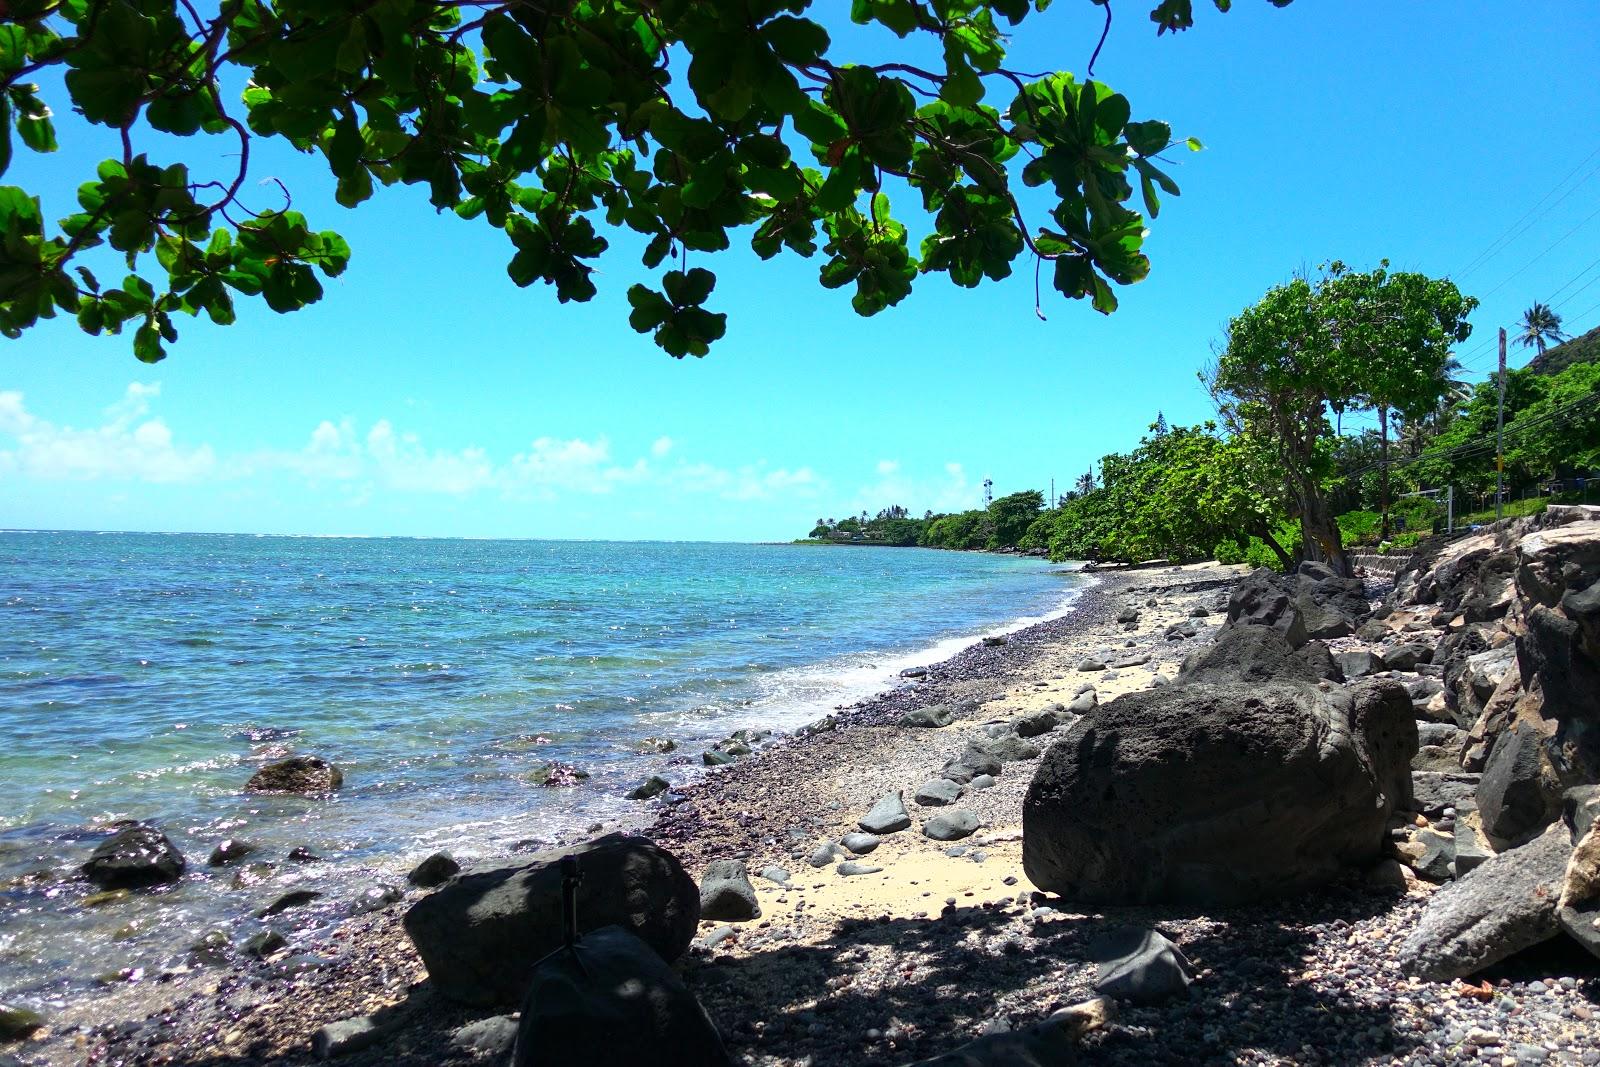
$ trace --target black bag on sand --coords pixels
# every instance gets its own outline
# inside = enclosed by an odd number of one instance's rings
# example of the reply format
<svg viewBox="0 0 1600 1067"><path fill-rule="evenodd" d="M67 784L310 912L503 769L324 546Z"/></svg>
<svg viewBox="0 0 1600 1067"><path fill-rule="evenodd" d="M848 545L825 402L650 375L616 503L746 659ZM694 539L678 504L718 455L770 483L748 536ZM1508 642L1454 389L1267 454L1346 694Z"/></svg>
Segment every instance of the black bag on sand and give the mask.
<svg viewBox="0 0 1600 1067"><path fill-rule="evenodd" d="M620 926L607 926L577 937L576 889L579 879L576 860L563 860L568 943L536 964L523 1006L513 1057L514 1067L549 1067L592 1064L614 1067L732 1067L714 1024L681 980L648 944Z"/></svg>

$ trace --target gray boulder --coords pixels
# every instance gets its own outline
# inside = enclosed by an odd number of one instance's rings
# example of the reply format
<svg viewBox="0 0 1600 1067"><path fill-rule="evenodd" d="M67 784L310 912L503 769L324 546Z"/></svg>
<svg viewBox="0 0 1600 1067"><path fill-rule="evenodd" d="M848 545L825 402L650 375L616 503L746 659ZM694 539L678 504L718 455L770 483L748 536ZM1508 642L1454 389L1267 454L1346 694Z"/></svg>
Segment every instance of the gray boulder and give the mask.
<svg viewBox="0 0 1600 1067"><path fill-rule="evenodd" d="M820 869L833 863L838 853L838 846L831 842L825 842L817 847L809 857L807 862L811 867Z"/></svg>
<svg viewBox="0 0 1600 1067"><path fill-rule="evenodd" d="M911 819L905 808L901 791L894 791L881 798L858 823L860 829L870 834L883 835L907 829L911 826Z"/></svg>
<svg viewBox="0 0 1600 1067"><path fill-rule="evenodd" d="M954 720L954 712L948 705L938 704L912 710L901 716L899 726L917 728L941 728L950 725Z"/></svg>
<svg viewBox="0 0 1600 1067"><path fill-rule="evenodd" d="M1411 758L1417 750L1416 727L1402 687L1377 680L1345 689L1322 689L1306 683L1189 682L1123 696L1083 717L1045 754L1027 793L1023 810L1023 860L1029 878L1042 890L1085 902L1210 904L1239 902L1296 891L1328 880L1350 868L1366 868L1380 858L1389 815L1409 802Z"/></svg>
<svg viewBox="0 0 1600 1067"><path fill-rule="evenodd" d="M1175 943L1153 929L1125 927L1102 934L1090 942L1086 955L1097 963L1096 993L1141 1004L1155 1003L1187 994L1196 971Z"/></svg>
<svg viewBox="0 0 1600 1067"><path fill-rule="evenodd" d="M971 835L982 825L979 817L969 809L956 808L933 816L923 825L923 834L932 840L945 841L959 840Z"/></svg>
<svg viewBox="0 0 1600 1067"><path fill-rule="evenodd" d="M95 849L81 868L84 875L102 889L141 888L178 882L186 867L186 859L169 838L156 827L141 823L123 826Z"/></svg>
<svg viewBox="0 0 1600 1067"><path fill-rule="evenodd" d="M1379 673L1385 669L1382 660L1372 652L1364 650L1336 653L1334 659L1346 679L1353 680Z"/></svg>
<svg viewBox="0 0 1600 1067"><path fill-rule="evenodd" d="M313 1034L312 1043L313 1053L320 1059L329 1059L356 1052L371 1046L385 1036L385 1030L371 1016L360 1016L344 1019L322 1026Z"/></svg>
<svg viewBox="0 0 1600 1067"><path fill-rule="evenodd" d="M1524 718L1515 722L1496 740L1486 763L1476 796L1485 831L1493 838L1515 843L1526 841L1555 819L1559 813L1560 793L1558 785L1546 767L1539 732L1532 722Z"/></svg>
<svg viewBox="0 0 1600 1067"><path fill-rule="evenodd" d="M652 798L666 791L671 788L669 781L658 775L652 775L649 779L630 790L626 795L628 799L643 800Z"/></svg>
<svg viewBox="0 0 1600 1067"><path fill-rule="evenodd" d="M945 806L953 803L962 795L962 785L947 778L940 778L929 781L918 788L913 798L914 802L922 806Z"/></svg>
<svg viewBox="0 0 1600 1067"><path fill-rule="evenodd" d="M1560 931L1555 910L1572 844L1567 828L1558 822L1533 842L1500 854L1433 894L1415 929L1400 947L1399 960L1405 972L1436 981L1465 977L1554 936Z"/></svg>
<svg viewBox="0 0 1600 1067"><path fill-rule="evenodd" d="M1439 814L1447 808L1460 808L1464 805L1475 806L1474 798L1481 777L1477 774L1462 772L1437 772L1419 771L1412 775L1412 789L1410 802L1405 809L1431 816Z"/></svg>
<svg viewBox="0 0 1600 1067"><path fill-rule="evenodd" d="M1405 672L1413 671L1419 663L1427 662L1427 657L1431 656L1431 650L1422 645L1409 643L1385 649L1380 656L1386 669Z"/></svg>
<svg viewBox="0 0 1600 1067"><path fill-rule="evenodd" d="M1301 647L1309 638L1295 598L1278 576L1268 568L1258 568L1236 584L1230 595L1226 621L1251 626L1264 626L1277 630L1293 648Z"/></svg>
<svg viewBox="0 0 1600 1067"><path fill-rule="evenodd" d="M1019 737L1028 738L1044 735L1052 731L1063 721L1062 715L1054 710L1047 709L1038 712L1019 716L1015 721L1015 732Z"/></svg>
<svg viewBox="0 0 1600 1067"><path fill-rule="evenodd" d="M1066 710L1073 715L1083 715L1098 705L1098 695L1094 687L1090 688L1074 696Z"/></svg>
<svg viewBox="0 0 1600 1067"><path fill-rule="evenodd" d="M761 911L743 859L724 859L710 863L701 878L700 893L700 916L702 920L737 922L760 918Z"/></svg>
<svg viewBox="0 0 1600 1067"><path fill-rule="evenodd" d="M455 1048L468 1053L477 1053L502 1063L514 1047L518 1025L517 1019L509 1015L496 1015L474 1021L453 1029L449 1043Z"/></svg>
<svg viewBox="0 0 1600 1067"><path fill-rule="evenodd" d="M999 737L991 738L975 738L969 742L969 748L989 756L1001 763L1020 762L1037 758L1041 752L1039 747L1011 733L1006 733Z"/></svg>
<svg viewBox="0 0 1600 1067"><path fill-rule="evenodd" d="M1333 668L1332 661L1322 662L1327 650L1321 643L1305 644L1293 649L1282 634L1272 627L1235 624L1223 627L1210 644L1185 658L1177 679L1179 683L1211 681L1250 682L1319 681Z"/></svg>
<svg viewBox="0 0 1600 1067"><path fill-rule="evenodd" d="M1476 811L1459 813L1453 830L1454 877L1463 877L1493 857L1495 853L1487 837L1483 832L1480 817Z"/></svg>
<svg viewBox="0 0 1600 1067"><path fill-rule="evenodd" d="M838 876L849 877L880 873L884 869L874 865L861 863L854 861L847 861L838 865L835 869Z"/></svg>
<svg viewBox="0 0 1600 1067"><path fill-rule="evenodd" d="M981 775L999 776L1002 769L1001 761L991 753L970 742L960 755L945 765L941 772L941 776L962 784L966 784Z"/></svg>
<svg viewBox="0 0 1600 1067"><path fill-rule="evenodd" d="M561 857L573 854L581 861L583 877L578 893L578 912L582 931L616 924L636 933L665 961L677 959L692 941L699 917L699 891L675 856L645 838L612 834L568 848L537 854L521 865L463 873L435 893L425 896L407 911L403 923L439 993L457 1002L486 1007L516 1005L528 988L529 965L561 945L563 934Z"/></svg>
<svg viewBox="0 0 1600 1067"><path fill-rule="evenodd" d="M302 794L324 794L340 788L343 783L342 770L331 763L317 756L297 756L268 764L258 769L246 783L246 790L254 792L278 792Z"/></svg>

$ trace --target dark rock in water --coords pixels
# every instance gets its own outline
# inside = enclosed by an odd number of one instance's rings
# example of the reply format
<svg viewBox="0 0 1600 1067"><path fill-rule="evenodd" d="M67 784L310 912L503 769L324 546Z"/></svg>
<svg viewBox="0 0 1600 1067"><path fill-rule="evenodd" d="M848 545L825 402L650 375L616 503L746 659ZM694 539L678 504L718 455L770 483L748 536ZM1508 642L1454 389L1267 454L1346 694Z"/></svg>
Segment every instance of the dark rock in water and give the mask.
<svg viewBox="0 0 1600 1067"><path fill-rule="evenodd" d="M700 887L700 916L702 920L738 922L760 918L761 912L754 889L749 879L745 861L738 859L727 859L711 862L702 876Z"/></svg>
<svg viewBox="0 0 1600 1067"><path fill-rule="evenodd" d="M590 777L589 772L574 765L558 762L550 762L535 769L527 775L527 779L533 784L552 788L576 786Z"/></svg>
<svg viewBox="0 0 1600 1067"><path fill-rule="evenodd" d="M1515 842L1526 841L1559 815L1560 788L1545 766L1540 736L1528 720L1518 720L1499 737L1491 751L1476 793L1485 831L1494 838Z"/></svg>
<svg viewBox="0 0 1600 1067"><path fill-rule="evenodd" d="M1459 808L1464 804L1472 804L1480 779L1480 775L1463 772L1436 772L1418 771L1412 775L1412 799L1405 809L1428 815L1437 815L1447 808Z"/></svg>
<svg viewBox="0 0 1600 1067"><path fill-rule="evenodd" d="M1042 735L1050 732L1063 721L1062 716L1055 711L1044 710L1034 713L1020 716L1015 721L1015 731L1018 736L1028 738Z"/></svg>
<svg viewBox="0 0 1600 1067"><path fill-rule="evenodd" d="M898 673L900 677L910 679L918 679L924 677L929 673L926 667L917 666L904 669Z"/></svg>
<svg viewBox="0 0 1600 1067"><path fill-rule="evenodd" d="M670 789L670 782L657 775L653 775L644 782L630 790L626 795L628 799L639 800L649 799Z"/></svg>
<svg viewBox="0 0 1600 1067"><path fill-rule="evenodd" d="M140 888L173 883L180 879L186 867L185 858L165 834L153 826L137 823L124 826L96 848L80 869L91 881L103 888Z"/></svg>
<svg viewBox="0 0 1600 1067"><path fill-rule="evenodd" d="M921 728L940 728L950 725L954 718L953 710L945 705L939 704L907 711L899 720L899 725L906 727Z"/></svg>
<svg viewBox="0 0 1600 1067"><path fill-rule="evenodd" d="M208 859L208 865L214 867L223 866L235 862L259 851L259 846L241 839L229 838L222 841L215 846Z"/></svg>
<svg viewBox="0 0 1600 1067"><path fill-rule="evenodd" d="M461 870L460 864L448 853L440 852L427 857L409 872L407 879L410 884L423 888L433 888L443 884Z"/></svg>
<svg viewBox="0 0 1600 1067"><path fill-rule="evenodd" d="M560 953L542 961L525 980L527 985L512 1062L513 1067L564 1067L574 1064L650 1065L654 1067L731 1067L731 1061L713 1024L673 970L642 941L624 929L613 926L595 930L582 939L574 953Z"/></svg>
<svg viewBox="0 0 1600 1067"><path fill-rule="evenodd" d="M510 1015L497 1015L475 1021L456 1028L451 1034L450 1043L453 1047L469 1053L475 1053L494 1061L503 1062L514 1047L518 1026L518 1020Z"/></svg>
<svg viewBox="0 0 1600 1067"><path fill-rule="evenodd" d="M667 754L676 750L677 746L676 742L671 739L651 736L642 739L636 747L638 751L648 754Z"/></svg>
<svg viewBox="0 0 1600 1067"><path fill-rule="evenodd" d="M320 1059L328 1059L363 1050L378 1042L386 1033L371 1016L359 1016L341 1020L322 1026L312 1035L312 1052Z"/></svg>
<svg viewBox="0 0 1600 1067"><path fill-rule="evenodd" d="M232 946L228 933L224 930L216 929L207 932L189 946L189 953L196 963L203 965L219 965L226 961L231 952Z"/></svg>
<svg viewBox="0 0 1600 1067"><path fill-rule="evenodd" d="M934 816L924 823L922 834L932 840L945 841L959 840L971 835L981 826L981 821L975 813L967 809L953 809Z"/></svg>
<svg viewBox="0 0 1600 1067"><path fill-rule="evenodd" d="M856 832L844 835L840 842L843 847L854 855L865 855L875 850L881 843L881 838L872 834Z"/></svg>
<svg viewBox="0 0 1600 1067"><path fill-rule="evenodd" d="M241 954L258 959L265 959L286 946L288 941L275 930L264 930L250 936L240 945Z"/></svg>
<svg viewBox="0 0 1600 1067"><path fill-rule="evenodd" d="M324 794L340 788L343 783L343 772L332 763L315 756L297 756L265 765L257 770L246 783L246 789L255 792L280 792L302 794Z"/></svg>
<svg viewBox="0 0 1600 1067"><path fill-rule="evenodd" d="M864 864L854 861L846 861L835 868L837 874L848 877L880 873L884 868L868 864Z"/></svg>
<svg viewBox="0 0 1600 1067"><path fill-rule="evenodd" d="M1176 944L1155 930L1125 927L1098 936L1087 946L1087 956L1098 964L1098 973L1095 989L1100 994L1140 1004L1158 1003L1176 996L1187 995L1195 970Z"/></svg>
<svg viewBox="0 0 1600 1067"><path fill-rule="evenodd" d="M1385 669L1382 660L1372 652L1363 650L1338 653L1334 658L1345 678L1352 680L1379 673Z"/></svg>
<svg viewBox="0 0 1600 1067"><path fill-rule="evenodd" d="M1404 972L1437 981L1465 977L1554 936L1560 931L1555 910L1572 845L1567 827L1558 823L1532 842L1500 854L1433 894L1415 929L1400 948L1399 959Z"/></svg>
<svg viewBox="0 0 1600 1067"><path fill-rule="evenodd" d="M962 785L947 778L938 778L925 783L918 788L913 798L914 802L922 806L944 806L955 802L962 795Z"/></svg>
<svg viewBox="0 0 1600 1067"><path fill-rule="evenodd" d="M488 1007L518 1003L528 986L528 965L563 944L561 857L572 854L581 861L583 880L577 893L580 928L588 931L615 924L636 932L663 960L675 960L692 941L699 917L699 890L675 857L647 839L613 834L567 848L539 854L523 865L464 873L409 908L403 923L440 994L462 1003Z"/></svg>
<svg viewBox="0 0 1600 1067"><path fill-rule="evenodd" d="M367 887L351 901L347 908L351 915L365 914L381 910L403 899L403 892L395 886L379 883Z"/></svg>
<svg viewBox="0 0 1600 1067"><path fill-rule="evenodd" d="M302 889L285 892L255 913L256 918L267 918L306 904L321 898L323 894L318 891Z"/></svg>
<svg viewBox="0 0 1600 1067"><path fill-rule="evenodd" d="M911 820L905 808L901 792L896 791L883 796L858 823L860 829L870 834L881 835L901 831L910 827Z"/></svg>
<svg viewBox="0 0 1600 1067"><path fill-rule="evenodd" d="M1042 890L1087 902L1213 904L1238 902L1293 892L1370 865L1380 857L1389 815L1409 801L1411 758L1417 748L1415 723L1402 687L1379 681L1326 691L1308 683L1192 682L1124 695L1080 719L1046 754L1028 790L1023 809L1023 860L1030 879Z"/></svg>
<svg viewBox="0 0 1600 1067"><path fill-rule="evenodd" d="M1264 626L1279 630L1291 647L1298 648L1306 643L1309 637L1294 598L1280 582L1274 572L1267 568L1258 568L1236 584L1230 596L1226 621L1252 626Z"/></svg>
<svg viewBox="0 0 1600 1067"><path fill-rule="evenodd" d="M0 1004L0 1040L9 1041L18 1040L27 1037L43 1027L45 1022L44 1016L33 1010L17 1006Z"/></svg>
<svg viewBox="0 0 1600 1067"><path fill-rule="evenodd" d="M321 857L316 855L309 849L304 846L297 846L288 853L287 859L293 862L302 863L308 863L321 862Z"/></svg>
<svg viewBox="0 0 1600 1067"><path fill-rule="evenodd" d="M704 765L713 767L728 765L735 762L734 756L713 749L704 751L702 757Z"/></svg>

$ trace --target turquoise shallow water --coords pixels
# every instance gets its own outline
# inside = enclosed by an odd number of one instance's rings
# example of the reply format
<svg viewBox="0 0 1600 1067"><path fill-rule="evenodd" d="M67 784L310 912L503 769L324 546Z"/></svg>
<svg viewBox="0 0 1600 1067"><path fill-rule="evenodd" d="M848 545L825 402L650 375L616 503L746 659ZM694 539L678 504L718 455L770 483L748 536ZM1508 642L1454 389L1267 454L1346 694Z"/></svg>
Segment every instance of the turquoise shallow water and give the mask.
<svg viewBox="0 0 1600 1067"><path fill-rule="evenodd" d="M292 885L324 889L323 919L365 881L393 878L418 856L443 846L469 859L638 809L619 794L666 761L632 752L643 735L670 735L687 751L738 726L791 727L889 684L899 667L942 658L979 633L1062 610L1080 580L1037 559L930 551L718 544L290 538L231 535L0 533L0 783L0 988L43 995L109 970L167 965L194 936L219 926L243 936L237 917ZM121 817L155 820L190 858L189 873L177 889L97 909L80 906L88 887L70 878L99 838L96 826ZM290 752L319 753L343 767L347 786L329 802L250 796L241 789L256 765ZM262 845L261 885L233 885L236 870L207 870L204 859L217 839L239 835ZM575 790L533 787L526 774L551 758L580 764L594 776ZM302 868L280 862L291 847L304 844L331 862Z"/></svg>

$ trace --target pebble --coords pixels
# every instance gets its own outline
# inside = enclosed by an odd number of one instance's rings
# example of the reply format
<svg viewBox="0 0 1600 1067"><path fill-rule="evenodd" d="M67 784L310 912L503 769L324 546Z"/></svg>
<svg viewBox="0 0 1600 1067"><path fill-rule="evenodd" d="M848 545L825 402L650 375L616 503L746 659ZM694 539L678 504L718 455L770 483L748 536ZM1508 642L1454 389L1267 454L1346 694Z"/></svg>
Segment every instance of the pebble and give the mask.
<svg viewBox="0 0 1600 1067"><path fill-rule="evenodd" d="M369 1047L382 1036L382 1029L367 1015L342 1020L323 1026L314 1033L312 1040L313 1051L320 1059L329 1059Z"/></svg>

